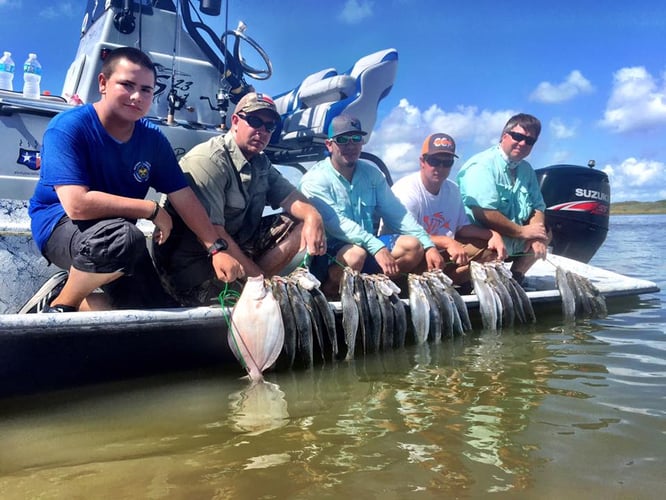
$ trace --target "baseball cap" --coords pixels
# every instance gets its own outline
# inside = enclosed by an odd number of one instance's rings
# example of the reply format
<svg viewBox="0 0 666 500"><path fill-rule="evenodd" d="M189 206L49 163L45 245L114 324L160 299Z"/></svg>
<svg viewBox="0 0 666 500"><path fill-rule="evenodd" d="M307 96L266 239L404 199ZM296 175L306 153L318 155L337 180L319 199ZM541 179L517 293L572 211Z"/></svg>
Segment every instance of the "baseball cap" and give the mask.
<svg viewBox="0 0 666 500"><path fill-rule="evenodd" d="M246 113L250 113L264 109L272 112L277 120L281 119L280 115L272 98L265 94L254 92L250 92L242 97L236 106L234 113L244 112Z"/></svg>
<svg viewBox="0 0 666 500"><path fill-rule="evenodd" d="M333 138L346 133L353 133L361 135L367 135L367 133L362 130L361 124L359 119L351 116L342 114L335 117L332 120L328 130L328 137Z"/></svg>
<svg viewBox="0 0 666 500"><path fill-rule="evenodd" d="M436 133L428 136L424 141L421 152L422 155L432 155L444 153L453 155L454 157L459 158L455 153L455 142L453 138L447 134L443 133Z"/></svg>

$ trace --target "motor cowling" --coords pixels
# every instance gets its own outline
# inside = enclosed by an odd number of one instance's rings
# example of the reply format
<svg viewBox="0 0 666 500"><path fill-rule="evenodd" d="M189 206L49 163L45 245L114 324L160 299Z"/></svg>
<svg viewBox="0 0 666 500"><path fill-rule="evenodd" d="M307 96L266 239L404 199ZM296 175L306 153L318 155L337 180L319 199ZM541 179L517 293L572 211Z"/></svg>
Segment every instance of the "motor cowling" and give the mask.
<svg viewBox="0 0 666 500"><path fill-rule="evenodd" d="M609 224L610 200L610 186L607 174L589 167L570 165L555 165L535 170L537 175L546 206L546 223L552 232L553 237L551 245L553 253L587 263L594 255L603 243L607 235Z"/></svg>

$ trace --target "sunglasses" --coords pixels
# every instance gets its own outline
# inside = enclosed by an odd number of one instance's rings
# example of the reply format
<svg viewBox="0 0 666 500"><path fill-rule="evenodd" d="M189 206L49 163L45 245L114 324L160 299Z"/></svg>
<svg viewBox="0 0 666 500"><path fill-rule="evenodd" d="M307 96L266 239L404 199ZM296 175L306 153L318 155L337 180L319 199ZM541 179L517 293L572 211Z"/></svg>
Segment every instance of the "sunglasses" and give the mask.
<svg viewBox="0 0 666 500"><path fill-rule="evenodd" d="M271 133L275 131L277 127L277 123L273 121L264 121L257 116L241 114L240 113L236 115L246 121L251 128L259 130L263 126L267 132Z"/></svg>
<svg viewBox="0 0 666 500"><path fill-rule="evenodd" d="M507 131L509 132L506 132L513 140L519 143L523 141L527 144L527 145L532 146L536 143L537 139L517 132L511 131Z"/></svg>
<svg viewBox="0 0 666 500"><path fill-rule="evenodd" d="M433 156L425 156L424 159L430 166L435 167L440 167L449 168L453 166L455 159L453 156L443 157L438 158Z"/></svg>
<svg viewBox="0 0 666 500"><path fill-rule="evenodd" d="M342 136L338 136L331 139L333 141L337 143L338 144L346 144L350 142L354 143L358 143L362 142L363 138L361 135L353 135L349 136L343 135Z"/></svg>

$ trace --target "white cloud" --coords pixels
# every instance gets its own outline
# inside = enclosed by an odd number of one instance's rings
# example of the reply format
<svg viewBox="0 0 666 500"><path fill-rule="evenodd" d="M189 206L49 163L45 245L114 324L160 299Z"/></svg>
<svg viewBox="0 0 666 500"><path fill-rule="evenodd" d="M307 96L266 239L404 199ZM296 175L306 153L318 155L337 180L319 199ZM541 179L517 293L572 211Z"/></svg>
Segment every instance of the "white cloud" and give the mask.
<svg viewBox="0 0 666 500"><path fill-rule="evenodd" d="M637 130L644 130L652 127L666 125L666 75L662 75L661 80L655 78L643 67L630 67L621 69L614 74L613 88L604 115L601 125L615 132L625 132Z"/></svg>
<svg viewBox="0 0 666 500"><path fill-rule="evenodd" d="M344 23L351 24L356 24L360 22L364 19L371 16L374 2L367 0L347 0L339 16L339 17Z"/></svg>
<svg viewBox="0 0 666 500"><path fill-rule="evenodd" d="M572 99L580 94L593 92L594 88L590 82L583 76L581 72L577 70L573 70L562 83L556 84L548 82L540 82L537 87L530 96L530 100L551 104L566 101Z"/></svg>
<svg viewBox="0 0 666 500"><path fill-rule="evenodd" d="M9 8L14 8L21 7L22 5L22 0L0 0L0 8L8 7Z"/></svg>
<svg viewBox="0 0 666 500"><path fill-rule="evenodd" d="M39 16L48 19L56 19L62 17L72 17L77 16L81 14L81 9L80 5L75 8L72 2L65 2L52 5L40 11Z"/></svg>
<svg viewBox="0 0 666 500"><path fill-rule="evenodd" d="M662 162L629 157L617 165L608 164L602 169L609 177L611 188L611 201L654 201L666 198L666 165Z"/></svg>
<svg viewBox="0 0 666 500"><path fill-rule="evenodd" d="M570 138L574 136L576 131L576 125L568 125L563 122L560 118L553 118L549 124L550 130L554 138L559 139L563 139Z"/></svg>
<svg viewBox="0 0 666 500"><path fill-rule="evenodd" d="M365 150L379 156L386 164L395 180L418 168L418 159L422 143L430 133L443 132L450 134L456 141L457 146L456 150L460 158L454 168L453 176L466 159L499 141L501 131L508 118L516 113L511 110L501 110L497 111L481 110L473 106L460 106L454 111L448 112L433 104L425 110L421 110L403 98L399 103L375 129Z"/></svg>
<svg viewBox="0 0 666 500"><path fill-rule="evenodd" d="M567 150L560 150L553 153L551 157L552 159L550 163L555 164L568 163L572 157L572 153Z"/></svg>

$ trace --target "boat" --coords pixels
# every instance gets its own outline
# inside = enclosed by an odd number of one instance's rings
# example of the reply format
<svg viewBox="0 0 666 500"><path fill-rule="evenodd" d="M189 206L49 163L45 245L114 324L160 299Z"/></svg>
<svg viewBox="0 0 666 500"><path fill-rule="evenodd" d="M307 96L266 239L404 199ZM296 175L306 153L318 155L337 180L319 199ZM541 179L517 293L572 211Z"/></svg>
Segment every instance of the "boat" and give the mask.
<svg viewBox="0 0 666 500"><path fill-rule="evenodd" d="M16 92L0 90L0 139L4 156L0 158L0 265L3 270L3 282L0 286L0 394L105 377L145 373L157 368L196 367L211 364L236 366L226 340L228 307L209 307L46 314L17 314L20 308L57 269L47 265L31 239L27 205L39 173L39 151L44 130L52 117L78 104L97 100L97 79L103 54L114 47L138 44L158 65L157 89L149 118L163 130L178 156L226 128L230 111L249 86L245 78L263 80L273 73L269 57L242 25L219 36L200 17L221 15L221 0L200 0L198 10L189 0L114 0L105 2L87 1L79 47L66 75L61 96L45 95L31 100ZM589 277L605 297L626 297L659 291L655 283L616 274L587 264L606 238L611 192L606 174L588 166L556 165L537 170L547 207L546 218L555 235L549 260L537 263L527 275L528 296L535 306L559 306L560 296L555 283L555 265ZM370 132L374 126L380 101L390 92L397 73L398 52L390 47L362 57L342 73L330 67L305 77L298 86L273 97L283 118L266 151L274 164L305 171L305 164L325 157L325 131L333 117L345 111L358 116ZM241 52L250 47L266 65L259 69L249 66ZM365 152L363 157L374 163L392 183L390 172L378 157ZM471 311L479 307L475 294L462 297ZM149 238L153 225L141 220L139 224ZM340 302L329 303L339 317ZM179 40L178 53L173 52L175 39Z"/></svg>
<svg viewBox="0 0 666 500"><path fill-rule="evenodd" d="M151 310L125 310L52 314L0 314L0 397L31 393L120 379L140 377L169 372L200 369L224 370L237 377L244 375L243 369L232 355L227 339L227 324L231 310L227 307L197 307ZM525 288L539 320L547 315L560 314L560 293L556 286L554 268L558 266L590 279L612 307L627 307L627 300L643 294L658 292L659 288L653 282L629 277L575 260L552 254L544 261L538 261L526 274ZM482 326L477 295L462 295L469 310L474 329L481 332ZM329 302L337 317L336 323L341 350L337 359L342 362L346 353L342 336L340 302ZM357 349L356 359L362 358ZM407 307L409 300L402 299ZM415 343L409 336L408 342Z"/></svg>

